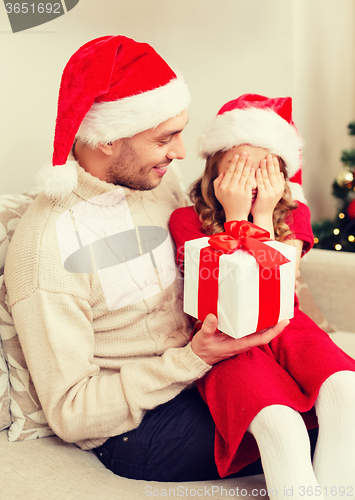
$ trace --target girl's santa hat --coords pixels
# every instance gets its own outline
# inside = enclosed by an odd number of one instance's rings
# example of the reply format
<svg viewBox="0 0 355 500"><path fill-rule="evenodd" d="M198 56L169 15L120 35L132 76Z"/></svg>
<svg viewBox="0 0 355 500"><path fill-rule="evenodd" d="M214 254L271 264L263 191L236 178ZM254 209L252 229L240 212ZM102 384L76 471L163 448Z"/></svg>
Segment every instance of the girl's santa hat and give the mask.
<svg viewBox="0 0 355 500"><path fill-rule="evenodd" d="M161 123L177 115L187 108L190 101L190 95L187 87L182 78L175 73L150 45L138 42L123 36L105 36L91 41L82 46L70 59L63 72L59 95L52 165L57 168L46 168L40 177L45 186L45 192L53 196L62 196L72 191L77 185L76 161L67 160L75 139L79 139L93 147L111 142L121 138L129 138L141 132L155 127Z"/></svg>
<svg viewBox="0 0 355 500"><path fill-rule="evenodd" d="M246 144L263 148L282 158L286 165L288 180L293 199L305 202L302 186L302 142L292 118L292 101L291 97L277 98L271 98L254 94L245 94L227 103L220 109L217 115L204 132L200 141L200 156L205 158L219 151L226 151L235 146Z"/></svg>

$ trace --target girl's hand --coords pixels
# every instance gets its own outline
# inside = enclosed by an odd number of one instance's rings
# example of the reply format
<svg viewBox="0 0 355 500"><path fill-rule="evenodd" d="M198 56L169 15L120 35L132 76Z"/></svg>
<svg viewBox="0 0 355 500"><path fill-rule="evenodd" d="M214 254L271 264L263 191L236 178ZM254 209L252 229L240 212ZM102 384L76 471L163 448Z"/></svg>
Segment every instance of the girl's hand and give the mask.
<svg viewBox="0 0 355 500"><path fill-rule="evenodd" d="M247 220L250 211L252 196L252 190L255 177L255 172L252 166L252 158L243 152L241 155L235 155L232 160L225 173L221 173L213 182L215 195L217 199L223 207L227 221L232 220Z"/></svg>
<svg viewBox="0 0 355 500"><path fill-rule="evenodd" d="M271 155L267 155L266 159L261 160L260 167L257 171L256 177L257 187L257 197L251 209L251 213L254 221L259 216L265 217L266 216L272 216L275 207L283 195L285 186L285 179L283 174L280 170L279 162L277 158Z"/></svg>

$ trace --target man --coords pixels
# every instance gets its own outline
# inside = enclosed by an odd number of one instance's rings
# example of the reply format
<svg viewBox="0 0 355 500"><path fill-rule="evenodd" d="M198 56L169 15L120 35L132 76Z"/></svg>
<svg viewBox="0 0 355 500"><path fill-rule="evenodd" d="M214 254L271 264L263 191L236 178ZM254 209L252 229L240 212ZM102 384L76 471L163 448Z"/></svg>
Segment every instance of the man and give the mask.
<svg viewBox="0 0 355 500"><path fill-rule="evenodd" d="M85 449L94 449L104 464L118 474L137 479L177 481L218 477L213 457L214 426L206 406L195 389L186 390L215 363L258 344L267 343L283 329L282 325L239 341L216 332L217 320L210 314L190 343L191 323L182 310L182 283L174 263L174 253L167 229L171 211L185 203L169 165L173 159L184 159L185 151L181 134L188 120L186 109L190 99L186 85L151 47L121 36L107 36L87 43L72 56L64 70L60 89L52 165L40 172L44 189L23 217L13 238L6 262L5 277L13 316L27 363L45 414L51 427L60 437Z"/></svg>

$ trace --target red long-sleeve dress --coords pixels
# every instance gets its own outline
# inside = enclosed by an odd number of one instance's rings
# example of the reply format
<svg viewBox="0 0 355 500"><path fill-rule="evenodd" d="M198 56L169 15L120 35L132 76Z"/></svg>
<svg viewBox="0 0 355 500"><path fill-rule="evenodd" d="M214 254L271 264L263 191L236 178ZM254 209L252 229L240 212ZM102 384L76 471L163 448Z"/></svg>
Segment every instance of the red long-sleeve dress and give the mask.
<svg viewBox="0 0 355 500"><path fill-rule="evenodd" d="M322 384L333 373L345 370L355 371L355 361L346 354L330 339L329 335L322 330L307 316L299 310L297 298L295 301L295 315L283 332L265 346L256 347L217 364L201 379L197 381L199 392L208 405L215 424L215 461L221 477L237 472L260 457L255 438L246 430L252 420L264 407L277 404L291 407L302 414L307 428L317 427L317 420L314 410L314 404ZM202 231L198 216L192 207L177 209L172 215L170 221L170 230L177 246L177 261L183 273L184 245L186 241L206 236ZM309 251L313 244L313 235L310 222L310 212L306 205L301 203L292 213L287 222L295 238L304 241L303 253Z"/></svg>

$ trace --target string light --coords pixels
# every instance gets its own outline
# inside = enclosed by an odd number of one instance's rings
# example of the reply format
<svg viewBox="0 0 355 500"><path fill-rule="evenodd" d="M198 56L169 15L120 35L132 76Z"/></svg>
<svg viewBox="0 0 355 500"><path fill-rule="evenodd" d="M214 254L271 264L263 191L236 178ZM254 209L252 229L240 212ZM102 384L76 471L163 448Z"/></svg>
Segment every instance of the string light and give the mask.
<svg viewBox="0 0 355 500"><path fill-rule="evenodd" d="M345 215L344 213L339 213L339 217L340 219L344 219Z"/></svg>
<svg viewBox="0 0 355 500"><path fill-rule="evenodd" d="M353 235L349 235L348 240L350 242L354 242L355 240L355 236Z"/></svg>
<svg viewBox="0 0 355 500"><path fill-rule="evenodd" d="M314 242L315 244L319 243L319 239L316 237L314 237Z"/></svg>
<svg viewBox="0 0 355 500"><path fill-rule="evenodd" d="M338 244L335 245L335 250L340 251L342 249L342 245Z"/></svg>
<svg viewBox="0 0 355 500"><path fill-rule="evenodd" d="M337 228L333 230L334 235L338 235L340 232L341 231Z"/></svg>

